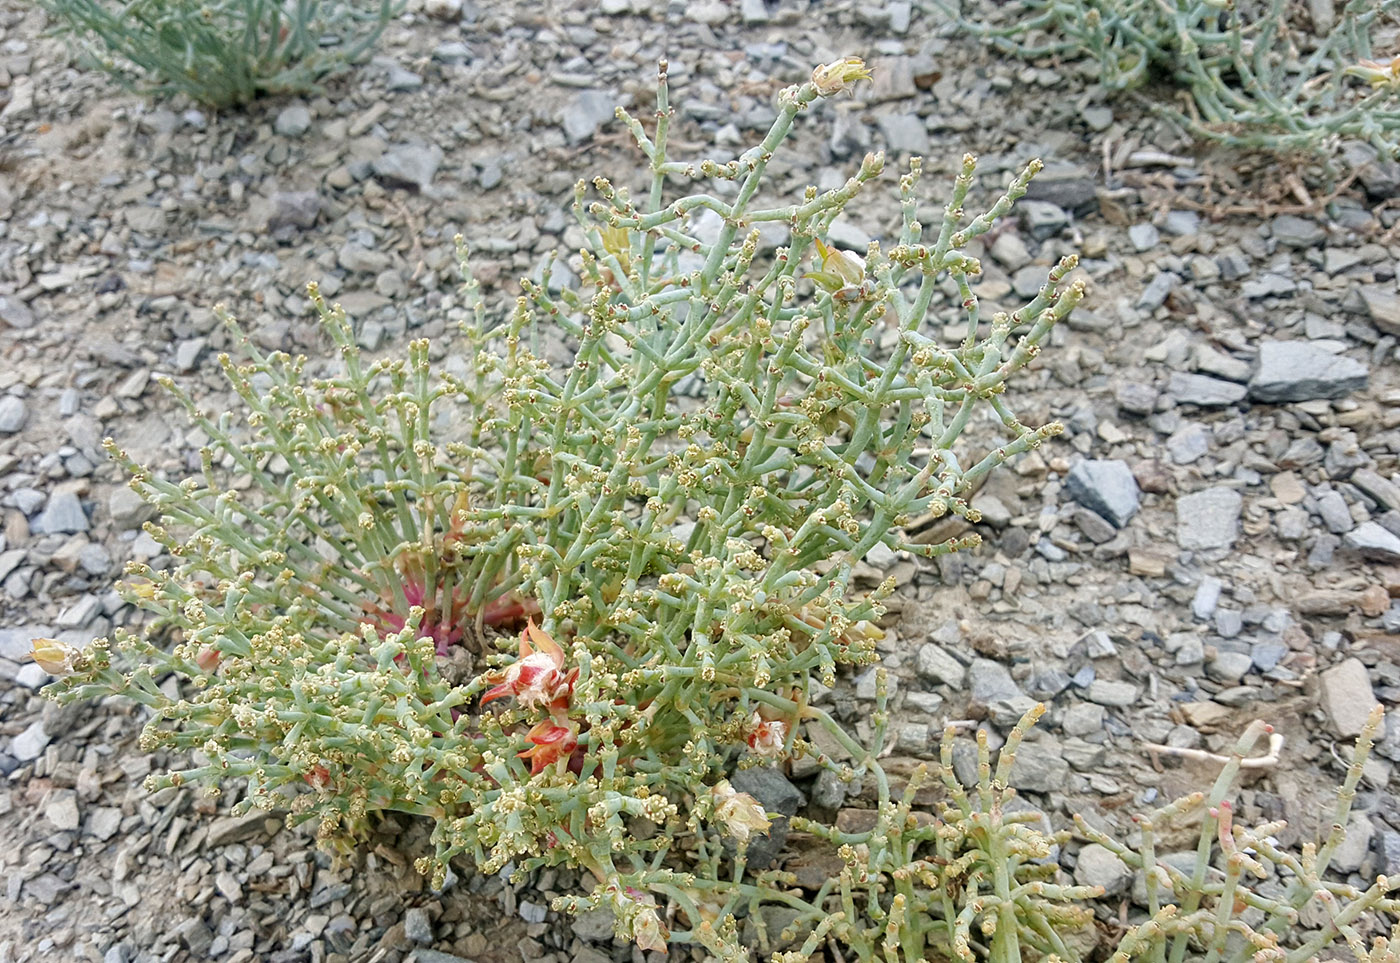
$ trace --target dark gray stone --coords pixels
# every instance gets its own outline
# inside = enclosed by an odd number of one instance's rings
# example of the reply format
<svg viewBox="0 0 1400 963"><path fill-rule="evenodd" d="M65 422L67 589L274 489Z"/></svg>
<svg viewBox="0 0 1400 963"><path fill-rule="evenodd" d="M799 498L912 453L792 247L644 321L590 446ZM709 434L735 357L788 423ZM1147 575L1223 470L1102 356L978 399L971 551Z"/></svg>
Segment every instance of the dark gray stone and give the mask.
<svg viewBox="0 0 1400 963"><path fill-rule="evenodd" d="M770 866L782 850L788 834L790 818L795 815L804 801L802 792L774 767L756 767L735 771L728 781L736 791L750 794L760 803L770 818L771 824L767 835L750 837L748 848L748 865L755 870Z"/></svg>

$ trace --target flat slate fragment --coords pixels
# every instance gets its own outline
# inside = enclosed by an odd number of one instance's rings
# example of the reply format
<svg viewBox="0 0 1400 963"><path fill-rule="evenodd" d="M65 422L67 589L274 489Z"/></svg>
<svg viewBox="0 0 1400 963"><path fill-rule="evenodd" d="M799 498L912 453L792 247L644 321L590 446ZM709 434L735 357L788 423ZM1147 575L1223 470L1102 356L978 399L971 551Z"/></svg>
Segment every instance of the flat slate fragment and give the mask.
<svg viewBox="0 0 1400 963"><path fill-rule="evenodd" d="M1248 385L1249 396L1256 401L1270 403L1342 398L1354 391L1365 388L1369 379L1369 370L1363 363L1304 341L1267 341L1260 344L1257 368Z"/></svg>

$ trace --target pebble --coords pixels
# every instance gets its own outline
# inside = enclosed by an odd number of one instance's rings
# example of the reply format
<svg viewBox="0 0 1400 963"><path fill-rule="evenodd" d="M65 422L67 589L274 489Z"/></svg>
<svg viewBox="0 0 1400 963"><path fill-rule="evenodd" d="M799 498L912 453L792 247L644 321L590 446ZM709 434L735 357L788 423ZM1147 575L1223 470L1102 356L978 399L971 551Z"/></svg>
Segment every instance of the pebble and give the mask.
<svg viewBox="0 0 1400 963"><path fill-rule="evenodd" d="M1160 235L1157 227L1148 221L1131 225L1128 230L1129 239L1135 250L1139 252L1145 252L1157 246L1160 241Z"/></svg>
<svg viewBox="0 0 1400 963"><path fill-rule="evenodd" d="M1089 685L1086 696L1091 702L1108 707L1127 707L1136 703L1139 691L1137 686L1131 682L1102 679L1096 679Z"/></svg>
<svg viewBox="0 0 1400 963"><path fill-rule="evenodd" d="M1217 652L1214 657L1207 661L1205 666L1207 674L1214 680L1227 684L1236 684L1249 672L1254 663L1252 656L1247 653L1226 650Z"/></svg>
<svg viewBox="0 0 1400 963"><path fill-rule="evenodd" d="M1178 497L1177 502L1177 543L1181 548L1194 550L1226 548L1233 544L1238 532L1243 502L1241 495L1233 489L1217 487Z"/></svg>
<svg viewBox="0 0 1400 963"><path fill-rule="evenodd" d="M312 121L311 111L305 105L294 104L283 108L278 114L274 122L274 130L279 136L298 138L305 134L310 128Z"/></svg>
<svg viewBox="0 0 1400 963"><path fill-rule="evenodd" d="M1098 843L1089 843L1082 847L1077 854L1073 880L1079 885L1101 887L1107 897L1120 896L1128 891L1133 879L1133 872L1112 851Z"/></svg>
<svg viewBox="0 0 1400 963"><path fill-rule="evenodd" d="M59 490L49 496L43 511L35 520L31 526L34 533L47 534L73 534L87 531L90 526L78 495L71 491Z"/></svg>
<svg viewBox="0 0 1400 963"><path fill-rule="evenodd" d="M1352 657L1323 671L1319 678L1319 701L1335 733L1342 738L1351 738L1360 734L1372 709L1378 705L1366 667L1359 659Z"/></svg>
<svg viewBox="0 0 1400 963"><path fill-rule="evenodd" d="M388 150L373 161L372 168L375 175L389 183L414 187L421 191L430 187L444 156L443 151L435 145L409 144Z"/></svg>
<svg viewBox="0 0 1400 963"><path fill-rule="evenodd" d="M1069 493L1076 501L1095 512L1118 528L1123 528L1139 509L1140 495L1137 483L1129 466L1122 460L1093 460L1087 459L1074 464L1066 479Z"/></svg>
<svg viewBox="0 0 1400 963"><path fill-rule="evenodd" d="M962 689L966 675L966 671L961 663L941 647L931 642L920 647L917 660L917 671L920 677L926 681L937 684L946 684L956 690Z"/></svg>
<svg viewBox="0 0 1400 963"><path fill-rule="evenodd" d="M26 330L34 327L39 322L34 313L26 303L13 295L0 295L0 319L9 327L16 330Z"/></svg>
<svg viewBox="0 0 1400 963"><path fill-rule="evenodd" d="M13 434L19 432L27 422L28 416L28 410L23 400L13 395L7 395L0 399L0 434Z"/></svg>
<svg viewBox="0 0 1400 963"><path fill-rule="evenodd" d="M426 910L419 907L414 907L407 910L404 915L404 932L409 939L420 944L428 944L433 942L434 936L431 920Z"/></svg>
<svg viewBox="0 0 1400 963"><path fill-rule="evenodd" d="M1244 385L1204 375L1175 371L1169 377L1167 392L1180 403L1191 404L1201 407L1224 407L1233 405L1245 399L1248 390Z"/></svg>
<svg viewBox="0 0 1400 963"><path fill-rule="evenodd" d="M576 94L564 111L562 120L565 137L570 144L579 144L591 138L600 126L614 119L617 100L613 95L601 90L583 90Z"/></svg>
<svg viewBox="0 0 1400 963"><path fill-rule="evenodd" d="M1286 214L1276 216L1271 223L1272 236L1281 244L1295 248L1305 248L1319 246L1326 241L1326 231L1314 221L1296 216Z"/></svg>
<svg viewBox="0 0 1400 963"><path fill-rule="evenodd" d="M757 869L765 868L776 859L787 839L790 818L795 815L804 801L802 792L775 768L767 766L738 770L730 778L730 783L736 791L750 794L761 804L772 821L767 835L750 838L748 852L749 864Z"/></svg>
<svg viewBox="0 0 1400 963"><path fill-rule="evenodd" d="M1329 351L1310 341L1266 341L1260 344L1257 370L1249 382L1248 393L1253 400L1263 402L1298 402L1316 399L1337 399L1366 387L1370 372L1364 363Z"/></svg>
<svg viewBox="0 0 1400 963"><path fill-rule="evenodd" d="M1400 538L1373 520L1362 523L1344 536L1345 543L1366 558L1375 561L1390 563L1400 561Z"/></svg>

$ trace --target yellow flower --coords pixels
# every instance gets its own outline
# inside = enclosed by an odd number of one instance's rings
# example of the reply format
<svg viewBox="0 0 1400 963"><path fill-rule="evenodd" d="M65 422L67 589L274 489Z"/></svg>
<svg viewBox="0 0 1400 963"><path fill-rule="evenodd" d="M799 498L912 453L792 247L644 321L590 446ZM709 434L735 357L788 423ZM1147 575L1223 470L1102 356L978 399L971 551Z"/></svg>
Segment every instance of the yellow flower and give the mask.
<svg viewBox="0 0 1400 963"><path fill-rule="evenodd" d="M805 273L804 277L813 280L818 286L831 293L835 293L849 287L858 287L865 279L865 261L857 255L828 246L820 237L815 240L821 261L821 270Z"/></svg>
<svg viewBox="0 0 1400 963"><path fill-rule="evenodd" d="M37 638L32 641L32 658L44 671L53 676L62 676L72 672L81 654L80 650L69 644L50 638Z"/></svg>
<svg viewBox="0 0 1400 963"><path fill-rule="evenodd" d="M847 88L856 81L872 79L870 72L862 60L854 57L848 57L816 68L810 80L822 96L830 96Z"/></svg>
<svg viewBox="0 0 1400 963"><path fill-rule="evenodd" d="M1363 79L1374 87L1389 87L1393 90L1400 91L1400 55L1386 63L1370 60L1362 60L1357 64L1346 68L1345 74Z"/></svg>

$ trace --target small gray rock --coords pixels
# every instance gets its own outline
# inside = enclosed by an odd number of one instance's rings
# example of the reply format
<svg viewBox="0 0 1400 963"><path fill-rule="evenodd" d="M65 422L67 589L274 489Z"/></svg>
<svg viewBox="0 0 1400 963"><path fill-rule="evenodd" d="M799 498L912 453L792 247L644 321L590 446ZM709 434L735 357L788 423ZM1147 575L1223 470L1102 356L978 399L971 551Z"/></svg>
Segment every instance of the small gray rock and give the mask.
<svg viewBox="0 0 1400 963"><path fill-rule="evenodd" d="M1330 532L1334 534L1344 534L1356 526L1344 497L1335 490L1330 489L1317 496L1316 504L1319 515Z"/></svg>
<svg viewBox="0 0 1400 963"><path fill-rule="evenodd" d="M407 910L404 915L404 923L405 935L411 940L420 944L427 944L432 942L434 938L432 923L427 911L420 907L414 907Z"/></svg>
<svg viewBox="0 0 1400 963"><path fill-rule="evenodd" d="M989 659L979 658L973 661L967 672L971 701L975 706L987 707L997 702L1025 699L1025 694L1020 687L1012 678L1007 668L1000 663Z"/></svg>
<svg viewBox="0 0 1400 963"><path fill-rule="evenodd" d="M376 176L391 183L414 187L422 191L430 186L444 157L443 151L435 145L424 145L408 144L389 149L373 162L372 168Z"/></svg>
<svg viewBox="0 0 1400 963"><path fill-rule="evenodd" d="M1218 578L1207 575L1202 578L1193 597L1191 606L1193 615L1196 619L1203 621L1209 621L1216 611L1223 588L1223 582Z"/></svg>
<svg viewBox="0 0 1400 963"><path fill-rule="evenodd" d="M11 395L7 395L0 399L0 434L13 434L19 432L25 425L28 415L27 407L21 398Z"/></svg>
<svg viewBox="0 0 1400 963"><path fill-rule="evenodd" d="M1198 374L1176 371L1169 376L1167 392L1180 403L1196 405L1200 407L1223 407L1235 404L1243 400L1247 394L1246 387L1236 383Z"/></svg>
<svg viewBox="0 0 1400 963"><path fill-rule="evenodd" d="M1372 709L1378 705L1365 665L1359 659L1352 657L1320 673L1318 695L1320 704L1330 721L1335 732L1342 738L1351 738L1360 734ZM1381 730L1377 735L1379 739L1384 731L1384 721Z"/></svg>
<svg viewBox="0 0 1400 963"><path fill-rule="evenodd" d="M616 98L610 93L600 90L583 90L577 94L565 109L562 120L565 136L570 144L578 144L591 138L600 126L614 118L617 104Z"/></svg>
<svg viewBox="0 0 1400 963"><path fill-rule="evenodd" d="M1160 240L1160 233L1154 225L1148 222L1133 224L1128 230L1129 239L1136 251L1144 252L1156 247Z"/></svg>
<svg viewBox="0 0 1400 963"><path fill-rule="evenodd" d="M1400 538L1376 522L1367 520L1343 536L1346 544L1357 551L1364 557L1374 561L1385 562L1393 562L1400 561Z"/></svg>
<svg viewBox="0 0 1400 963"><path fill-rule="evenodd" d="M1075 882L1080 885L1102 887L1106 897L1120 896L1127 891L1132 883L1133 873L1112 851L1097 843L1089 843L1079 850L1074 871Z"/></svg>
<svg viewBox="0 0 1400 963"><path fill-rule="evenodd" d="M274 130L278 135L286 137L300 137L308 131L312 122L311 112L305 105L293 104L279 112L274 122Z"/></svg>
<svg viewBox="0 0 1400 963"><path fill-rule="evenodd" d="M1182 548L1197 550L1229 547L1237 537L1243 497L1233 489L1218 487L1179 497L1177 501L1177 541Z"/></svg>
<svg viewBox="0 0 1400 963"><path fill-rule="evenodd" d="M143 523L155 516L157 509L144 500L138 493L126 486L122 486L113 490L108 499L108 512L114 526L122 531L140 528Z"/></svg>
<svg viewBox="0 0 1400 963"><path fill-rule="evenodd" d="M1281 244L1300 249L1321 245L1326 239L1326 231L1314 221L1296 216L1284 214L1274 218L1271 225L1274 238Z"/></svg>
<svg viewBox="0 0 1400 963"><path fill-rule="evenodd" d="M917 660L917 671L920 677L929 682L946 684L955 689L961 689L965 680L966 671L961 663L941 647L931 642L920 647Z"/></svg>
<svg viewBox="0 0 1400 963"><path fill-rule="evenodd" d="M790 818L795 815L804 801L801 791L774 767L757 767L735 771L730 778L731 785L736 791L748 793L762 805L772 822L767 835L751 837L748 846L748 864L756 869L766 868L775 860L785 844L789 829Z"/></svg>
<svg viewBox="0 0 1400 963"><path fill-rule="evenodd" d="M1025 743L1016 754L1009 778L1010 784L1019 790L1035 792L1050 792L1063 790L1068 782L1070 767L1063 757L1059 742L1043 736L1032 743Z"/></svg>
<svg viewBox="0 0 1400 963"><path fill-rule="evenodd" d="M1253 666L1253 659L1250 654L1225 650L1219 652L1206 663L1206 672L1215 681L1232 685L1238 683Z"/></svg>
<svg viewBox="0 0 1400 963"><path fill-rule="evenodd" d="M1108 707L1126 707L1134 704L1138 697L1138 687L1131 682L1102 679L1096 679L1088 688L1086 696L1091 702Z"/></svg>
<svg viewBox="0 0 1400 963"><path fill-rule="evenodd" d="M75 492L61 490L52 493L49 497L44 510L34 522L32 528L36 533L49 534L73 534L87 531L90 526L80 500Z"/></svg>
<svg viewBox="0 0 1400 963"><path fill-rule="evenodd" d="M0 320L12 329L23 330L34 327L38 322L33 312L25 302L12 295L0 295Z"/></svg>
<svg viewBox="0 0 1400 963"><path fill-rule="evenodd" d="M1361 362L1328 351L1311 342L1303 341L1267 341L1260 344L1257 368L1248 385L1249 396L1254 400L1269 403L1341 398L1352 392L1366 387L1370 376L1367 366Z"/></svg>
<svg viewBox="0 0 1400 963"><path fill-rule="evenodd" d="M1140 502L1140 494L1135 478L1126 462L1119 460L1086 460L1076 463L1071 469L1067 478L1067 487L1071 496L1082 505L1092 510L1119 528L1123 528L1138 510Z"/></svg>

